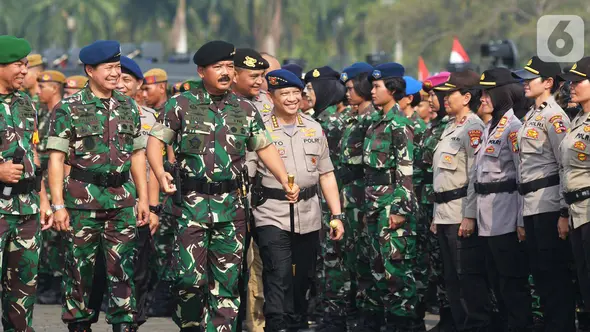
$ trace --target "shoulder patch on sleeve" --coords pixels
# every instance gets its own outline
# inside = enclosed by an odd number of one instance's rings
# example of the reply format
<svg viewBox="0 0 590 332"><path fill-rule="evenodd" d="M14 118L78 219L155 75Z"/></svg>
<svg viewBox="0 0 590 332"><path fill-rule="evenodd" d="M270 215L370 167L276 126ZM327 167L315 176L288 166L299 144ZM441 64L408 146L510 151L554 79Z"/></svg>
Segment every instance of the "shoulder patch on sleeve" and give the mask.
<svg viewBox="0 0 590 332"><path fill-rule="evenodd" d="M549 119L549 123L552 123L558 120L562 120L563 119L562 115L555 115L553 116Z"/></svg>
<svg viewBox="0 0 590 332"><path fill-rule="evenodd" d="M518 136L517 132L512 132L509 134L509 138L511 142L511 147L513 152L517 152L519 151L518 142L517 138Z"/></svg>
<svg viewBox="0 0 590 332"><path fill-rule="evenodd" d="M472 148L477 148L481 142L482 131L480 130L470 130L468 133L468 134L470 138L470 144Z"/></svg>

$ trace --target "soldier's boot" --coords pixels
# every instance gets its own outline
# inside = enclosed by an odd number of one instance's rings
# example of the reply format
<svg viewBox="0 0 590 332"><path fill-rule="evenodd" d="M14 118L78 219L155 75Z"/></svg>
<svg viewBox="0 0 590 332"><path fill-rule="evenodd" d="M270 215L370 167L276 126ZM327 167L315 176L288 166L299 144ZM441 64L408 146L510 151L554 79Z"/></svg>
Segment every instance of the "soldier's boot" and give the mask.
<svg viewBox="0 0 590 332"><path fill-rule="evenodd" d="M118 324L113 324L112 329L113 327L113 332L137 332L137 328L135 324L125 323L120 323Z"/></svg>
<svg viewBox="0 0 590 332"><path fill-rule="evenodd" d="M173 299L172 295L171 288L172 283L167 281L160 281L153 292L149 307L147 313L149 317L171 317L173 312Z"/></svg>
<svg viewBox="0 0 590 332"><path fill-rule="evenodd" d="M37 298L37 304L53 304L54 299L54 295L51 288L51 281L52 275L44 273L38 273Z"/></svg>
<svg viewBox="0 0 590 332"><path fill-rule="evenodd" d="M457 331L455 327L452 315L450 308L446 307L448 308L442 308L440 311L440 318L438 324L428 331L431 332L453 332Z"/></svg>
<svg viewBox="0 0 590 332"><path fill-rule="evenodd" d="M366 312L361 311L360 318L357 325L352 332L380 332L384 322L384 318L383 314L375 312L370 311Z"/></svg>
<svg viewBox="0 0 590 332"><path fill-rule="evenodd" d="M91 325L89 322L86 322L82 323L72 323L68 324L68 331L71 332L92 332Z"/></svg>
<svg viewBox="0 0 590 332"><path fill-rule="evenodd" d="M343 316L339 316L330 314L326 314L323 319L321 324L314 330L317 332L345 332L347 329L346 318Z"/></svg>
<svg viewBox="0 0 590 332"><path fill-rule="evenodd" d="M576 314L578 322L578 332L590 332L590 312L578 311Z"/></svg>

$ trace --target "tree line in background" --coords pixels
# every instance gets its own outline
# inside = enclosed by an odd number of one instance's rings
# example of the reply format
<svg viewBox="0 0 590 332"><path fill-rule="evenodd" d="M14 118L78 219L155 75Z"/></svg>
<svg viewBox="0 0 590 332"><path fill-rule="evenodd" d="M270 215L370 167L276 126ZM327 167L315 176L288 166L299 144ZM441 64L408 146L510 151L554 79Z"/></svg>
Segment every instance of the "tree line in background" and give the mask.
<svg viewBox="0 0 590 332"><path fill-rule="evenodd" d="M431 72L443 69L448 61L453 36L458 37L473 62L486 69L486 59L480 58L480 44L499 39L512 39L518 47L520 64L536 53L536 25L538 17L548 14L575 14L585 18L590 17L590 2L583 0L497 0L493 1L431 0L0 0L0 34L11 34L27 38L37 51L50 47L68 48L83 45L97 39L116 39L122 42L162 41L169 55L180 47L192 54L205 41L216 39L228 40L239 47L251 47L274 54L283 59L288 57L304 59L309 67L329 64L338 69L355 61L364 61L367 54L383 51L407 66L410 72L415 72L418 56L422 56ZM590 21L586 20L586 36L590 36ZM186 26L186 48L182 44L184 32ZM590 50L590 43L586 43L586 51Z"/></svg>

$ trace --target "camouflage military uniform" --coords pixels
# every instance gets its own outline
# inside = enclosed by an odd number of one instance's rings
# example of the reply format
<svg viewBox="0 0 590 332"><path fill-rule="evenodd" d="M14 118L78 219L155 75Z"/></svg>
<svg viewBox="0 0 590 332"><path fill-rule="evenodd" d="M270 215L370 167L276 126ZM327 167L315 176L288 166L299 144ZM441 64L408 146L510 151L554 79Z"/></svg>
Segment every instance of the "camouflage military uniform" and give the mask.
<svg viewBox="0 0 590 332"><path fill-rule="evenodd" d="M133 181L127 181L119 187L106 187L73 179L71 175L77 168L99 174L124 174L129 172L131 165L131 153L143 148L140 136L140 116L138 108L134 101L115 90L108 100L100 99L87 86L79 92L59 103L52 114L47 149L66 153L66 160L72 167L72 172L64 181L65 205L70 214L72 231L66 233L66 272L64 280L64 302L62 316L63 321L67 323L89 322L92 318L95 310L88 308L89 297L97 251L103 250L108 273L107 279L109 299L109 307L106 314L107 322L111 324L134 323L136 313L135 288L133 278L136 220L135 206L136 200L136 190Z"/></svg>
<svg viewBox="0 0 590 332"><path fill-rule="evenodd" d="M0 267L2 287L2 322L4 331L32 331L32 320L33 308L36 298L36 293L39 253L41 237L40 233L39 212L40 199L37 192L12 196L8 199L0 198ZM7 95L0 95L0 162L11 160L17 147L23 148L26 152L23 161L24 168L22 179L34 178L37 168L34 164L34 137L37 125L36 120L37 114L30 98L21 92L14 92Z"/></svg>
<svg viewBox="0 0 590 332"><path fill-rule="evenodd" d="M412 183L413 165L413 134L411 121L400 115L397 103L389 112L379 111L380 118L371 124L367 131L363 146L363 163L365 167L365 179L366 183L365 194L366 205L365 218L372 243L370 256L374 281L366 292L367 300L385 312L388 326L395 325L397 320L405 321L417 319L416 310L418 302L414 272L416 259L416 220L413 214L417 207ZM389 215L401 215L407 220L396 230L389 229Z"/></svg>
<svg viewBox="0 0 590 332"><path fill-rule="evenodd" d="M191 189L183 192L182 216L178 221L177 235L180 251L174 255L178 274L176 284L179 298L178 306L173 318L178 326L184 328L205 325L208 331L234 331L239 303L237 283L242 263L246 226L243 199L235 190L219 194L203 194ZM214 101L200 82L196 88L172 98L166 104L162 123L156 124L150 134L167 144L172 144L180 167L186 175L183 179L183 187L187 181L235 183L244 170L246 148L252 152L271 145L271 139L258 113L250 102L229 92L221 96L221 100Z"/></svg>
<svg viewBox="0 0 590 332"><path fill-rule="evenodd" d="M422 162L416 165L422 169L423 181L421 191L418 195L420 199L420 218L418 222L420 228L430 227L433 217L434 200L433 177L433 171L432 167L433 163L434 151L439 141L441 136L449 122L449 116L432 121L423 136L423 141L421 145ZM429 282L435 284L437 288L437 295L440 307L444 308L449 306L444 285L444 276L442 272L442 260L440 254L440 248L437 237L434 233L428 232L428 239L427 250L429 254L430 268Z"/></svg>

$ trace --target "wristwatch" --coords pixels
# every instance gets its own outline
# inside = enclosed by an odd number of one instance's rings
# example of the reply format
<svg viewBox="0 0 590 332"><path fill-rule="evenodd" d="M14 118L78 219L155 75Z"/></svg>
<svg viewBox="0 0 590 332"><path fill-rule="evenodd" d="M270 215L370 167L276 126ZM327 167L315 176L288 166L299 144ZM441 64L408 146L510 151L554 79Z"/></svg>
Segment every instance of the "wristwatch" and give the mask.
<svg viewBox="0 0 590 332"><path fill-rule="evenodd" d="M150 212L151 212L155 214L159 214L162 210L162 206L163 205L159 204L155 206L150 205L149 208Z"/></svg>
<svg viewBox="0 0 590 332"><path fill-rule="evenodd" d="M60 210L65 208L65 205L61 204L59 205L51 205L51 208L54 213Z"/></svg>
<svg viewBox="0 0 590 332"><path fill-rule="evenodd" d="M342 214L332 215L331 214L330 220L334 220L335 219L339 220L344 221L346 217L344 213L340 213Z"/></svg>

